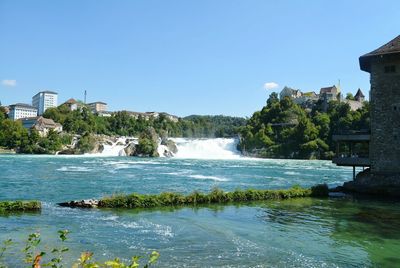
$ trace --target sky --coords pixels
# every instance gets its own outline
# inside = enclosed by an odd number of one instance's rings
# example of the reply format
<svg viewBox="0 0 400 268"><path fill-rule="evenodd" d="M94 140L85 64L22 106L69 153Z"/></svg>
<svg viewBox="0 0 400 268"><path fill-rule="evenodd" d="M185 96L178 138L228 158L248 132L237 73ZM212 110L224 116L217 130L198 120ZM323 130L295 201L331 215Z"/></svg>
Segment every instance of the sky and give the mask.
<svg viewBox="0 0 400 268"><path fill-rule="evenodd" d="M70 0L66 1L38 0L0 0L0 101L5 105L21 102L30 103L33 95L42 90L58 91L60 104L69 98L82 99L87 89L87 102L100 101L108 103L109 110L152 111L166 112L180 116L199 114L247 116L262 108L270 94L287 86L302 90L319 92L320 88L340 83L343 92L355 93L359 87L368 95L369 87L369 74L359 70L358 57L379 47L400 34L400 1L340 0L331 1L315 0L240 0L115 0Z"/></svg>

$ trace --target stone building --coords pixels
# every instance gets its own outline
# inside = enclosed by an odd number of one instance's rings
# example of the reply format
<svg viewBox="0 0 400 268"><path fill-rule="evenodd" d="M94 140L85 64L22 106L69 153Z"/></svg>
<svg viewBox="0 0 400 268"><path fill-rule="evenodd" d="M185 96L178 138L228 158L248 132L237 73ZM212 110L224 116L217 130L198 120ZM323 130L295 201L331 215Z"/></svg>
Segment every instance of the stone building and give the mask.
<svg viewBox="0 0 400 268"><path fill-rule="evenodd" d="M48 132L51 130L53 130L59 133L62 132L62 125L58 123L55 123L52 119L48 119L41 116L36 117L26 118L21 119L22 124L25 128L30 129L34 128L35 129L39 132L39 135L43 137L47 136Z"/></svg>
<svg viewBox="0 0 400 268"><path fill-rule="evenodd" d="M371 166L371 173L379 174L380 173L400 173L400 35L391 41L375 50L360 57L359 61L361 70L370 73L371 88L370 93L371 117L371 133L369 155Z"/></svg>
<svg viewBox="0 0 400 268"><path fill-rule="evenodd" d="M298 98L302 96L302 94L300 90L298 90L285 86L280 93L279 96L281 100L285 98L286 97L290 97L288 98L294 99Z"/></svg>
<svg viewBox="0 0 400 268"><path fill-rule="evenodd" d="M333 85L333 86L321 88L320 91L319 97L327 102L334 100L340 101L340 88L335 85Z"/></svg>
<svg viewBox="0 0 400 268"><path fill-rule="evenodd" d="M360 57L359 60L361 70L370 73L370 81L371 85L370 96L370 131L364 132L359 130L356 132L333 135L333 139L337 142L337 152L336 156L332 161L338 165L345 166L353 166L353 181L344 183L343 190L372 194L400 196L400 35L391 41L375 50ZM370 167L355 176L355 167ZM358 94L360 99L362 99L362 94Z"/></svg>

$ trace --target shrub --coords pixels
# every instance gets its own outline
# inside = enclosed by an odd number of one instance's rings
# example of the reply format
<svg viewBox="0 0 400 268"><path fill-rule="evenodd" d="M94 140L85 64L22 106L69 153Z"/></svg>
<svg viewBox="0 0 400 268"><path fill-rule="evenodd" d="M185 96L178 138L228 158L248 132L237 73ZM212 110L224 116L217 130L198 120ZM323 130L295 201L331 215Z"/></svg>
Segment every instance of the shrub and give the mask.
<svg viewBox="0 0 400 268"><path fill-rule="evenodd" d="M28 211L36 211L41 209L41 205L40 201L24 201L19 200L15 201L0 201L0 212L9 212Z"/></svg>
<svg viewBox="0 0 400 268"><path fill-rule="evenodd" d="M43 251L46 247L41 247L42 241L40 233L33 233L29 235L27 240L23 246L21 251L24 254L23 259L27 266L35 268L46 267L60 268L65 267L64 260L64 253L70 250L69 248L64 246L64 243L67 239L69 232L68 230L60 230L58 233L60 245L55 247L49 252ZM118 258L106 261L102 263L92 260L94 254L91 252L83 252L77 261L71 267L76 268L136 268L140 267L140 256L136 256L132 257L131 262L126 264ZM0 249L0 268L6 268L7 266L4 262L7 256L6 255L8 249L13 243L12 239L8 239L2 242ZM153 251L149 257L146 264L142 267L147 268L156 263L159 257L159 252ZM16 258L13 254L11 258Z"/></svg>
<svg viewBox="0 0 400 268"><path fill-rule="evenodd" d="M118 195L102 198L99 202L98 207L103 208L147 208L163 206L195 205L202 204L238 202L267 200L317 196L327 196L328 187L326 186L316 186L311 189L303 188L299 186L295 186L289 189L283 190L259 190L255 189L241 190L238 189L232 192L225 192L220 189L215 188L208 194L196 191L186 196L178 193L165 192L157 195L146 195L136 193L125 195Z"/></svg>

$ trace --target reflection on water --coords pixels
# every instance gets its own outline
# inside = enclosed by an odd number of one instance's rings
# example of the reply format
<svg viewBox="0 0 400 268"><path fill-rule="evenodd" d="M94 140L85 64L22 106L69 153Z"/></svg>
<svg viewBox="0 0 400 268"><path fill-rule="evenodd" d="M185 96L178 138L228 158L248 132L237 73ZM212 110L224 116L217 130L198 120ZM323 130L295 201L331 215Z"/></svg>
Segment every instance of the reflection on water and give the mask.
<svg viewBox="0 0 400 268"><path fill-rule="evenodd" d="M399 265L400 261L400 223L400 212L399 201L391 200L373 200L364 198L358 199L349 198L329 199L307 199L287 200L276 202L268 202L263 205L263 212L259 217L268 224L272 222L280 224L284 228L288 230L292 228L297 229L302 229L305 235L311 233L315 233L321 236L328 236L336 243L341 246L346 245L359 248L363 250L368 254L369 264L373 266L392 267ZM353 258L358 258L355 254Z"/></svg>

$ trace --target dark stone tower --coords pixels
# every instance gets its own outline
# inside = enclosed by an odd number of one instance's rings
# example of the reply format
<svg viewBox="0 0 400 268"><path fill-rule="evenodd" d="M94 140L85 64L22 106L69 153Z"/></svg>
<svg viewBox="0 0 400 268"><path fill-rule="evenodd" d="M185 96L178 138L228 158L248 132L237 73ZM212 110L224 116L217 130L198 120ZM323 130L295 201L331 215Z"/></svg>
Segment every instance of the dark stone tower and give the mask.
<svg viewBox="0 0 400 268"><path fill-rule="evenodd" d="M359 58L360 66L361 70L365 71L370 73L370 77L371 89L370 93L371 115L371 133L369 155L371 163L371 174L400 174L400 35L381 47Z"/></svg>

